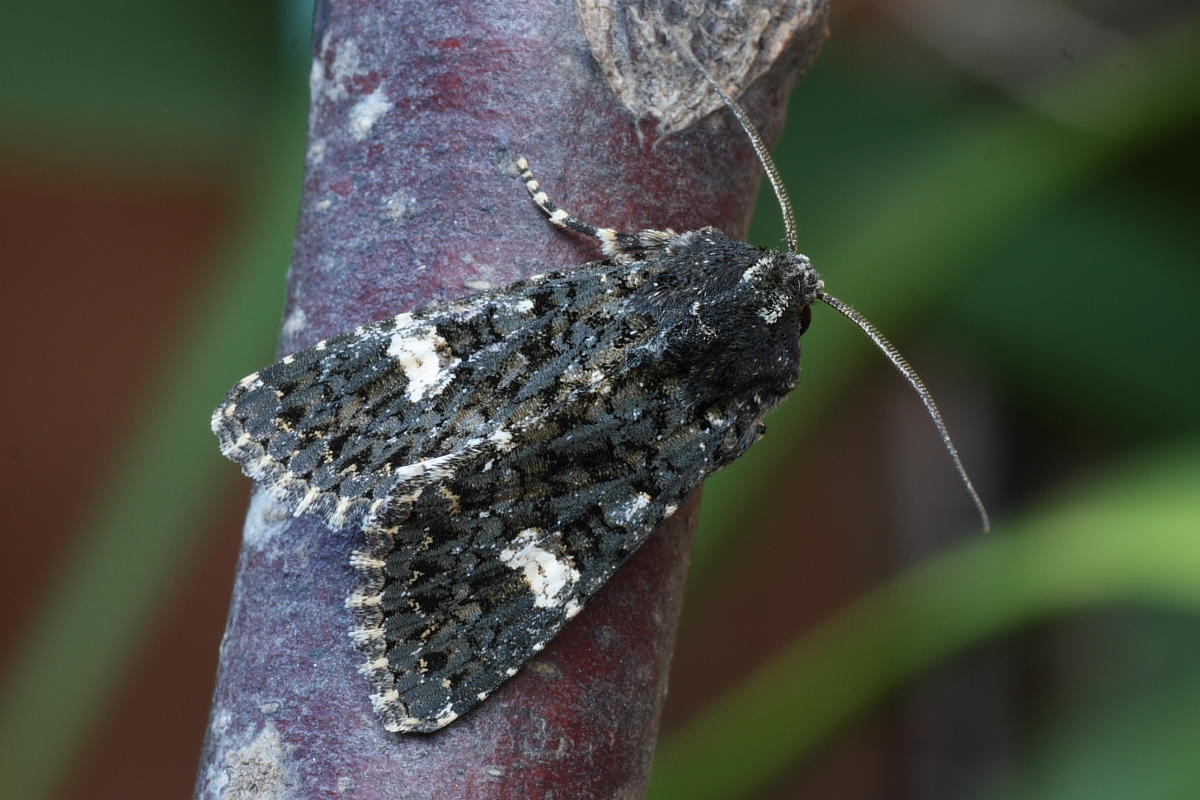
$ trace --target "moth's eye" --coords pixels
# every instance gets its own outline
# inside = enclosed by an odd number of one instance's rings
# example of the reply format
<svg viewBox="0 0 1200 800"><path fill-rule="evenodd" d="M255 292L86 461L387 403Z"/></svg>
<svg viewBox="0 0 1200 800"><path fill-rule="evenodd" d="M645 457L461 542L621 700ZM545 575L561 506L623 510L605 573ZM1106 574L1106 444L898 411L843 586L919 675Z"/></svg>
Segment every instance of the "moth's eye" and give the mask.
<svg viewBox="0 0 1200 800"><path fill-rule="evenodd" d="M803 335L810 325L811 319L811 306L805 305L800 312L800 322L799 335Z"/></svg>

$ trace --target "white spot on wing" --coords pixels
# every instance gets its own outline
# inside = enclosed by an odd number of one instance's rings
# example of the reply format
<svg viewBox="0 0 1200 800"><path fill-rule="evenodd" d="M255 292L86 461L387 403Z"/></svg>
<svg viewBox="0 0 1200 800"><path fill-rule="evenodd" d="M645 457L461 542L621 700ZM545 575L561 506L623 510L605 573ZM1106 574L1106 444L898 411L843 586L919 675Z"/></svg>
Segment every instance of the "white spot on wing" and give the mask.
<svg viewBox="0 0 1200 800"><path fill-rule="evenodd" d="M415 331L404 329L394 333L386 353L398 361L409 382L406 391L410 400L417 403L428 394L438 394L448 376L448 370L458 364L458 359L452 359L444 373L438 351L438 347L445 347L447 342L432 329L427 328ZM397 328L401 326L401 319L396 317Z"/></svg>
<svg viewBox="0 0 1200 800"><path fill-rule="evenodd" d="M503 564L521 573L534 597L534 605L538 607L551 608L561 604L560 594L580 579L580 574L569 557L560 557L538 546L542 540L543 530L536 528L522 530L513 541L513 547L500 551L499 558Z"/></svg>

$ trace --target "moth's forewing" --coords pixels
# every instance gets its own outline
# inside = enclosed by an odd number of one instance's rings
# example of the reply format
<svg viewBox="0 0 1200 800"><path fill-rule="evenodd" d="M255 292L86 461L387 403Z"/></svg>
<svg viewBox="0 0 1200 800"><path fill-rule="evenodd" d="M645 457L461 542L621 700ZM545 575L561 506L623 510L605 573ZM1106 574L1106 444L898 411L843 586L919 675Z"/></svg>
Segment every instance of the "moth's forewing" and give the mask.
<svg viewBox="0 0 1200 800"><path fill-rule="evenodd" d="M477 704L539 651L709 473L740 455L762 432L761 416L796 384L799 336L808 299L773 278L779 257L708 229L680 234L663 252L637 260L595 262L568 272L550 273L483 295L367 325L284 359L239 383L212 419L224 452L296 512L318 513L334 525L361 524L367 543L350 559L362 581L346 603L356 615L352 635L368 658L361 669L373 686L372 703L390 731L435 731Z"/></svg>

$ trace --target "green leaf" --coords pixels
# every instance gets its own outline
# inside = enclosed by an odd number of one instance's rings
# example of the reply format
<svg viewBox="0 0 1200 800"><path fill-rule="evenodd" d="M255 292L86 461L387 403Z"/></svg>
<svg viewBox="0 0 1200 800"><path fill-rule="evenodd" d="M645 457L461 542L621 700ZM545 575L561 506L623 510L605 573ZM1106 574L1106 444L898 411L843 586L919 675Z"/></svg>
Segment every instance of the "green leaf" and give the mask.
<svg viewBox="0 0 1200 800"><path fill-rule="evenodd" d="M1001 527L994 535L978 538L907 573L867 597L777 658L662 745L652 774L651 798L734 798L761 788L853 717L906 680L965 648L1039 619L1082 608L1119 603L1146 604L1200 613L1200 506L1195 499L1200 480L1200 443L1127 468L1122 476L1083 487L1057 506Z"/></svg>

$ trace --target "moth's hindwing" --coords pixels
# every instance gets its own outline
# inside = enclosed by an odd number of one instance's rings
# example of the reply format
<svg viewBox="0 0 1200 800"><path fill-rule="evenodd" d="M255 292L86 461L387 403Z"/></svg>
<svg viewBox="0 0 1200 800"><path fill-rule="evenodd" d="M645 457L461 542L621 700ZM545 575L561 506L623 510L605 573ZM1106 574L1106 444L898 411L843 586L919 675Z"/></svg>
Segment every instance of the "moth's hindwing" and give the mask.
<svg viewBox="0 0 1200 800"><path fill-rule="evenodd" d="M641 423L633 411L645 403L642 390L631 380L550 411L536 424L541 441L518 447L493 446L455 467L454 473L404 496L392 497L367 524L367 547L353 558L363 583L348 602L359 622L353 634L367 658L362 670L374 686L372 701L389 731L437 730L477 704L537 653L703 479L718 458L743 437L733 414L703 413L678 405L655 403ZM648 431L667 430L660 439Z"/></svg>

